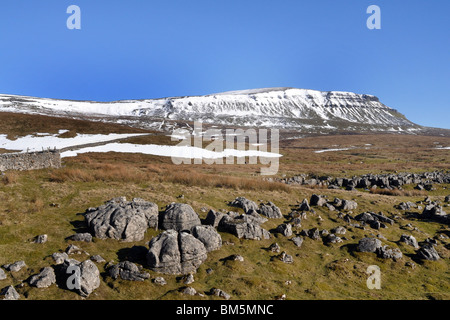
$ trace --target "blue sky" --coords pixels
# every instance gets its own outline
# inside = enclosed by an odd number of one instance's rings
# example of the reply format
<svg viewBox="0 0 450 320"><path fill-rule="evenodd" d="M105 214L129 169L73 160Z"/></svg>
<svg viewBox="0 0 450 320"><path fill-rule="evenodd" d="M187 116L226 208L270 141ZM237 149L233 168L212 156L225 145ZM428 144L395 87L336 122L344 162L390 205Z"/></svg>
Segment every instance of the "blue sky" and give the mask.
<svg viewBox="0 0 450 320"><path fill-rule="evenodd" d="M450 1L434 0L388 0L318 0L312 1L290 0L167 0L161 1L137 0L1 0L0 8L0 93L67 99L107 101L123 99L136 99L205 94L233 90L283 86L322 90L338 90L377 95L383 103L398 110L414 122L428 126L450 128ZM66 28L67 7L74 4L80 6L82 15L81 30L70 30ZM381 30L370 30L366 27L367 7L374 4L381 8Z"/></svg>

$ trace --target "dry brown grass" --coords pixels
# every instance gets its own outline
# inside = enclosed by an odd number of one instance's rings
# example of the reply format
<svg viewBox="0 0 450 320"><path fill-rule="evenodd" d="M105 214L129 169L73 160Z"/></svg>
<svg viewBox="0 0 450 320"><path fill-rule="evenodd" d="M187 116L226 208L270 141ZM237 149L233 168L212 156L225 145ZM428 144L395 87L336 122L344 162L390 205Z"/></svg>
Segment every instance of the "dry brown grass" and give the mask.
<svg viewBox="0 0 450 320"><path fill-rule="evenodd" d="M169 171L159 175L161 182L164 181L181 184L189 186L196 186L216 188L221 188L249 190L258 190L277 191L290 192L291 190L287 184L265 181L259 178L248 178L232 176L216 175L202 173L191 169L186 169L186 170L174 172L175 171Z"/></svg>
<svg viewBox="0 0 450 320"><path fill-rule="evenodd" d="M126 126L118 124L81 120L66 118L58 118L40 115L16 114L14 113L0 112L0 122L2 125L0 129L0 133L7 134L9 139L13 139L17 136L23 136L40 132L56 134L60 129L65 129L70 131L61 137L71 137L75 135L75 133L94 134L125 133L141 133L152 132L150 131Z"/></svg>
<svg viewBox="0 0 450 320"><path fill-rule="evenodd" d="M393 190L387 189L375 188L371 188L370 191L371 194L377 194L393 196L405 196L412 197L427 196L427 192L422 190L407 190L391 189Z"/></svg>
<svg viewBox="0 0 450 320"><path fill-rule="evenodd" d="M75 182L93 182L97 181L112 182L145 182L148 177L145 173L140 171L135 168L126 165L114 164L97 164L90 169L78 168L65 168L54 170L50 173L50 181L62 183L70 181Z"/></svg>

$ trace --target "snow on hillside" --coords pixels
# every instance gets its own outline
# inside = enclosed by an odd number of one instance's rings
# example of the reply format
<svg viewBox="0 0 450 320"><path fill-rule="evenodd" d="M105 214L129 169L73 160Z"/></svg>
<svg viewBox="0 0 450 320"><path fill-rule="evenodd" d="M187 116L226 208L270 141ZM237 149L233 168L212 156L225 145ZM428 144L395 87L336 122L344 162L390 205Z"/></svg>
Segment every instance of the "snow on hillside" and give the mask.
<svg viewBox="0 0 450 320"><path fill-rule="evenodd" d="M127 100L112 102L73 101L4 95L0 95L0 111L33 112L37 113L50 111L61 114L83 114L133 117L138 118L144 116L168 120L201 121L209 123L230 124L253 126L263 126L294 127L298 125L297 120L317 121L313 126L326 126L328 121L343 121L347 123L359 125L372 125L417 127L397 112L381 103L376 96L336 91L325 92L313 90L289 88L265 88L261 89L234 91L202 96L179 97L144 100Z"/></svg>

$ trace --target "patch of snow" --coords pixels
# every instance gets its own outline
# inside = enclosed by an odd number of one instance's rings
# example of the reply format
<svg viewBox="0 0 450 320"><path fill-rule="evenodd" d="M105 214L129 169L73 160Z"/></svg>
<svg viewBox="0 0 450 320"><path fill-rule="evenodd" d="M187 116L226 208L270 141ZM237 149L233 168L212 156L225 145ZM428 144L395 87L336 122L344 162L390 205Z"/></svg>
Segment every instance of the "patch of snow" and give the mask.
<svg viewBox="0 0 450 320"><path fill-rule="evenodd" d="M265 152L254 150L244 150L226 149L221 152L216 152L196 147L188 146L179 146L157 145L151 144L147 145L143 145L123 143L111 143L105 145L90 147L72 151L63 152L61 155L62 158L69 157L73 157L79 154L92 152L101 153L111 152L134 153L138 153L168 157L193 159L197 158L216 159L232 156L237 157L255 157L278 158L283 156L277 153Z"/></svg>

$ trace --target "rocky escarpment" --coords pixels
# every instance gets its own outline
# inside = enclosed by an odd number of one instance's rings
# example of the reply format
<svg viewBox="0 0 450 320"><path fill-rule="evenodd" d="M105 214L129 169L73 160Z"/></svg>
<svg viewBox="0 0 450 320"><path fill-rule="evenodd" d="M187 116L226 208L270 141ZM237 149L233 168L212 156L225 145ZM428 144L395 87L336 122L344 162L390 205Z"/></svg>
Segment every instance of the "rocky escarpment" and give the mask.
<svg viewBox="0 0 450 320"><path fill-rule="evenodd" d="M201 96L175 97L170 98L108 102L72 101L5 95L0 95L0 110L44 114L67 114L75 116L85 115L128 118L126 121L148 126L151 118L157 122L196 121L201 121L205 123L235 126L268 127L275 127L305 132L314 132L318 130L389 131L413 132L421 129L421 127L407 120L402 114L380 102L378 98L372 95L335 91L324 91L290 88L283 87L235 91Z"/></svg>

